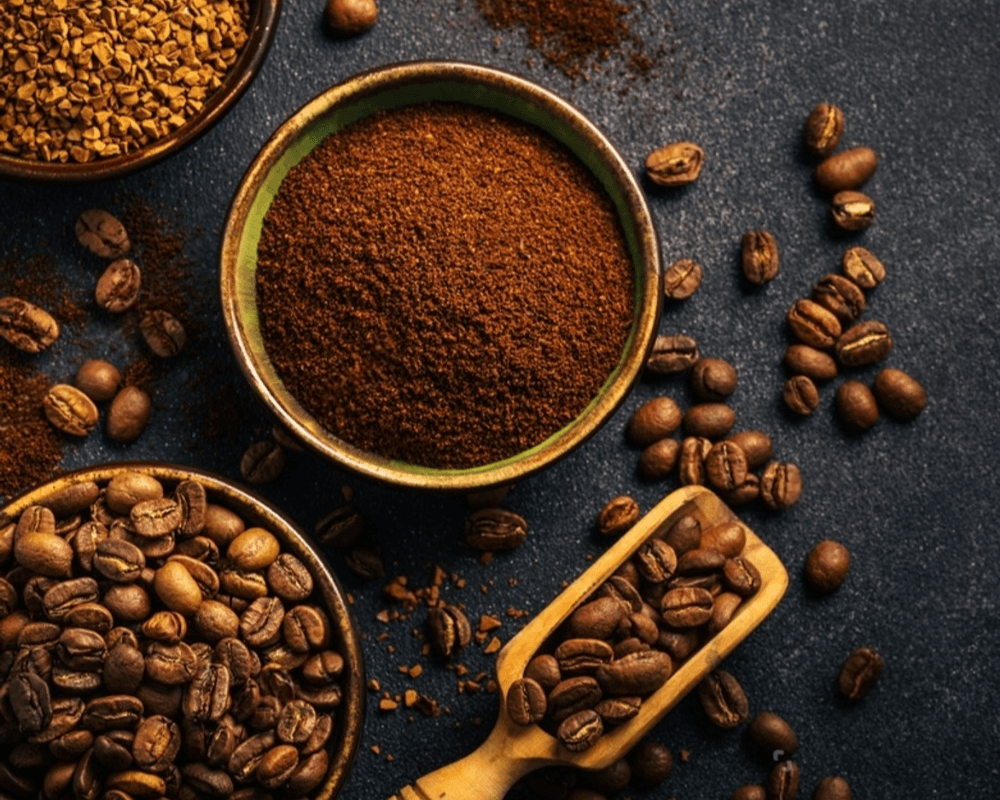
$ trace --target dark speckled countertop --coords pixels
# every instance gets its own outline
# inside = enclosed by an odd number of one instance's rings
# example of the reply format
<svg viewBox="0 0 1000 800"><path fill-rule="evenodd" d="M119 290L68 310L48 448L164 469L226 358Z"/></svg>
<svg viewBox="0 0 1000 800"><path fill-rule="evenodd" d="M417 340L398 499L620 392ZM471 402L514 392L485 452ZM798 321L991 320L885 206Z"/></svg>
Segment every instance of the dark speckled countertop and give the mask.
<svg viewBox="0 0 1000 800"><path fill-rule="evenodd" d="M334 43L320 32L320 0L286 0L272 51L258 79L230 115L186 152L130 178L94 187L0 185L0 257L51 255L69 294L86 306L95 276L72 242L72 222L83 208L100 205L120 214L141 198L184 231L193 337L188 353L154 382L155 418L138 443L120 449L96 434L64 456L65 469L125 458L156 458L200 466L236 478L241 451L271 428L267 414L246 388L229 350L217 300L218 239L229 199L258 148L287 116L322 89L361 70L396 61L448 57L501 66L555 90L589 115L638 171L650 148L686 138L701 143L708 157L699 182L681 192L649 193L666 263L687 255L705 266L705 282L692 300L665 308L660 332L684 332L698 339L703 354L729 359L739 371L740 386L731 400L741 427L770 431L779 457L799 464L805 485L801 504L778 516L752 505L739 512L787 564L792 581L783 603L725 664L744 684L754 710L772 709L787 718L799 733L804 797L824 774L847 776L858 798L989 797L999 793L1000 538L997 529L1000 380L1000 217L996 176L999 170L1000 4L978 0L828 3L743 0L691 3L643 2L633 18L647 45L665 44L657 69L643 80L612 60L575 82L544 65L519 33L492 31L471 0L383 0L379 24L361 39ZM519 628L507 607L538 611L603 548L590 531L598 509L615 494L631 493L646 510L674 486L640 482L622 430L631 410L658 393L691 402L684 380L643 381L602 431L562 463L517 487L506 503L531 521L526 545L484 566L459 543L464 500L396 491L355 479L310 456L295 457L281 480L261 490L307 529L340 502L340 486L349 483L393 574L427 586L437 565L468 580L464 590L446 582L443 596L466 605L470 616L501 615L503 642ZM885 262L889 277L869 295L867 318L886 321L896 342L888 363L921 379L931 398L926 413L908 425L884 420L863 437L847 436L833 417L833 386L826 386L814 417L793 420L780 405L785 310L855 242L869 246ZM398 670L418 662L423 613L388 624L377 622L381 584L362 584L331 554L364 633L368 673L394 694L412 686L451 709L437 719L369 707L361 749L344 798L382 800L419 776L467 753L485 737L496 713L496 694L457 694L455 673L430 659L416 680ZM833 234L801 144L801 127L811 107L826 99L846 110L845 146L870 145L882 162L866 189L878 202L878 219L867 232L849 238ZM712 731L689 696L651 734L672 748L677 763L665 786L628 793L634 800L724 798L740 783L761 781L767 769L749 757L741 734ZM35 363L52 379L66 379L87 354L129 361L140 344L97 316ZM807 595L799 575L807 551L824 536L842 540L855 555L851 575L839 592L822 600ZM755 227L771 229L782 247L782 274L763 290L749 291L738 276L740 234ZM887 663L881 683L865 701L850 706L838 701L833 683L842 659L860 644L878 648ZM492 672L493 658L475 646L459 660L473 673ZM222 398L234 408L228 430L209 425L209 406Z"/></svg>

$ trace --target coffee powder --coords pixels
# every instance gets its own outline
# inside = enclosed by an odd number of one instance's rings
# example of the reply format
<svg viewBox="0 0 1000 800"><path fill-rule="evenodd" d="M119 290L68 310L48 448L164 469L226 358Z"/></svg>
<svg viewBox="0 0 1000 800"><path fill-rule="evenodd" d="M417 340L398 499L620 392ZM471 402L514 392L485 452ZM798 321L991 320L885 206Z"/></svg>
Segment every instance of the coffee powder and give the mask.
<svg viewBox="0 0 1000 800"><path fill-rule="evenodd" d="M594 397L619 360L633 319L634 277L614 208L596 180L570 152L538 129L496 113L466 105L428 103L372 115L327 138L287 175L263 222L256 278L263 344L285 386L329 432L368 452L434 468L463 468L497 461L532 447L574 419Z"/></svg>

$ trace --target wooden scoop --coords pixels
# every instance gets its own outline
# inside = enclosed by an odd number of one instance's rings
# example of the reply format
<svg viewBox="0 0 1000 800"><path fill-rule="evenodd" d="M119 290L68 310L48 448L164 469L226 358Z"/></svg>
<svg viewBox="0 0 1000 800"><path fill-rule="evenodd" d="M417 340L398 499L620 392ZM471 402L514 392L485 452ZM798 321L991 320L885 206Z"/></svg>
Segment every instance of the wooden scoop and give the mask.
<svg viewBox="0 0 1000 800"><path fill-rule="evenodd" d="M742 603L728 625L687 659L656 692L644 699L638 715L626 723L608 731L589 749L573 754L538 725L519 726L508 718L505 701L500 703L499 717L489 737L470 755L426 775L401 790L392 800L501 800L517 780L533 770L550 765L568 765L584 769L602 769L627 753L668 711L722 661L777 605L788 586L788 575L779 558L748 528L743 554L759 571L763 582L759 591ZM700 486L687 486L667 496L514 637L497 655L497 676L503 699L512 683L523 676L525 666L562 622L652 535L665 531L685 514L699 519L703 530L737 519L735 514L712 492Z"/></svg>

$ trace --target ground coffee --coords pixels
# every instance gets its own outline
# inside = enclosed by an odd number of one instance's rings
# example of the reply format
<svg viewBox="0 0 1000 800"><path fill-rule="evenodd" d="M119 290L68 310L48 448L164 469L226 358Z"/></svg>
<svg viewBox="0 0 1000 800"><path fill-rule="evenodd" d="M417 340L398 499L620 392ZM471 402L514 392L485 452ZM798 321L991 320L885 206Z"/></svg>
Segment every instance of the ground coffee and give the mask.
<svg viewBox="0 0 1000 800"><path fill-rule="evenodd" d="M288 174L266 217L259 245L257 292L264 346L287 389L333 434L365 451L435 468L462 468L494 462L534 446L575 418L596 394L621 355L632 320L634 276L613 206L593 176L561 145L536 128L473 106L430 103L373 115L328 138Z"/></svg>

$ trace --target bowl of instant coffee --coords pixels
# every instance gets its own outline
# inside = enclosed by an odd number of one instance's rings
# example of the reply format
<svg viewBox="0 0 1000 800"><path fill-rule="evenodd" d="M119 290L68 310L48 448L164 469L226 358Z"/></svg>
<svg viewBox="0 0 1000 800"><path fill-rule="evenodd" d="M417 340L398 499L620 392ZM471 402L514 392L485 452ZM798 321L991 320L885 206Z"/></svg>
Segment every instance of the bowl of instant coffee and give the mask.
<svg viewBox="0 0 1000 800"><path fill-rule="evenodd" d="M108 465L73 472L27 492L0 509L0 642L5 712L0 718L0 769L23 797L72 790L79 797L254 798L333 800L355 761L363 721L364 669L359 640L341 588L326 563L295 525L262 499L221 478L188 468L146 462Z"/></svg>
<svg viewBox="0 0 1000 800"><path fill-rule="evenodd" d="M124 0L106 0L86 9L75 3L8 4L0 7L0 19L8 68L0 72L0 178L52 182L87 182L121 177L156 163L193 142L225 116L245 92L265 62L277 25L282 0L217 0L189 3L145 4Z"/></svg>
<svg viewBox="0 0 1000 800"><path fill-rule="evenodd" d="M236 357L251 384L286 428L319 454L357 473L399 486L444 490L472 490L512 483L566 455L597 431L624 400L642 369L656 332L660 308L660 267L656 232L640 186L612 145L580 111L539 85L496 69L458 62L417 62L389 66L354 76L317 96L279 127L245 174L228 212L221 251L221 289L225 320Z"/></svg>

